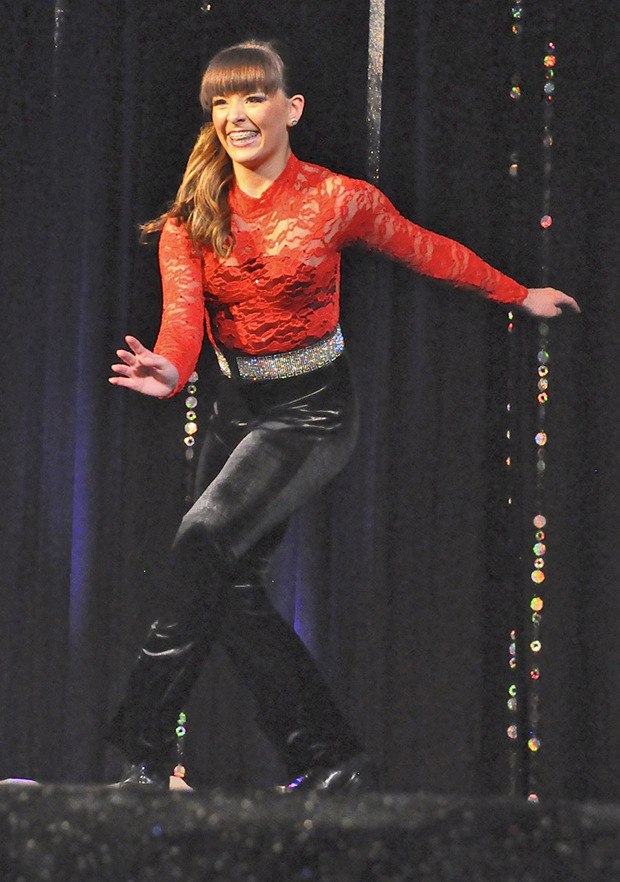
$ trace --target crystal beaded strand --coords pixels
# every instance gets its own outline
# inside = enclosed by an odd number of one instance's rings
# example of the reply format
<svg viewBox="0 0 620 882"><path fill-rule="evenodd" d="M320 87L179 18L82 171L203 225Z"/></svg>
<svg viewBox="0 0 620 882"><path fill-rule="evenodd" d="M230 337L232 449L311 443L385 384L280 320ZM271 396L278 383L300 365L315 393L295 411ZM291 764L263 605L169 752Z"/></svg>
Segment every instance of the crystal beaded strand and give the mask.
<svg viewBox="0 0 620 882"><path fill-rule="evenodd" d="M184 757L185 751L185 740L187 732L186 724L187 718L185 712L181 711L178 718L175 732L176 738L176 764L173 772L173 776L181 779L185 779L186 773L185 761Z"/></svg>
<svg viewBox="0 0 620 882"><path fill-rule="evenodd" d="M532 546L533 562L531 574L532 588L530 602L530 638L528 647L530 655L530 678L527 714L529 759L527 784L529 801L538 802L538 778L537 769L538 755L542 745L540 734L540 706L541 654L543 647L541 636L542 612L544 605L542 586L546 582L545 567L547 517L544 513L545 479L548 436L546 429L546 409L549 396L549 325L542 320L538 325L537 370L537 403L535 444L536 448L536 513L533 519L534 541ZM547 39L543 59L544 80L542 92L543 106L543 130L542 143L543 187L540 223L542 269L541 286L547 286L549 281L549 257L553 219L551 215L551 186L553 135L553 103L555 90L556 46L553 39Z"/></svg>
<svg viewBox="0 0 620 882"><path fill-rule="evenodd" d="M186 409L185 415L184 434L183 442L185 446L186 471L185 474L185 504L190 505L192 501L194 470L193 466L194 454L194 447L197 439L198 427L196 408L198 403L197 394L197 387L198 375L195 371L189 379L186 389L185 407Z"/></svg>
<svg viewBox="0 0 620 882"><path fill-rule="evenodd" d="M510 82L509 97L512 104L512 149L509 156L508 171L510 179L510 216L512 268L516 274L519 250L517 232L520 228L519 206L520 164L519 137L521 130L521 99L523 93L520 68L522 64L522 39L525 11L523 0L512 0L510 13L512 72ZM508 767L508 792L513 796L519 792L519 762L520 752L519 741L520 731L519 720L520 706L519 657L516 624L507 624L508 649L507 656L507 694L506 700L507 718L506 734L509 740ZM513 498L514 494L514 438L513 377L515 370L515 313L511 310L507 310L507 346L509 362L505 415L505 448L504 457L507 519L509 524L508 533L512 534L514 526ZM513 573L511 578L507 576L506 587L515 597L515 577ZM519 609L516 599L510 612L515 618L519 617Z"/></svg>
<svg viewBox="0 0 620 882"><path fill-rule="evenodd" d="M197 393L197 386L198 376L197 372L193 372L186 387L184 436L185 458L186 463L185 476L185 506L191 505L193 498L194 469L193 467L194 449L198 430L198 426L196 409L198 404ZM184 778L186 773L183 756L184 752L184 743L186 732L186 715L182 710L178 719L176 731L177 763L173 773L177 777Z"/></svg>

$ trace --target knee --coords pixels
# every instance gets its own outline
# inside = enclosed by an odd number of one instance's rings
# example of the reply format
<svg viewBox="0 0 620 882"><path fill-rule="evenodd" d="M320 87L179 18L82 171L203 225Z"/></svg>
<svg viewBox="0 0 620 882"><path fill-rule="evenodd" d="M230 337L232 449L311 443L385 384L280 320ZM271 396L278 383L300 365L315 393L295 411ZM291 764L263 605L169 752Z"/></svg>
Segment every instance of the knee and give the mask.
<svg viewBox="0 0 620 882"><path fill-rule="evenodd" d="M189 545L198 543L208 545L214 542L215 536L215 532L211 525L189 512L183 518L174 539L173 548L183 545Z"/></svg>
<svg viewBox="0 0 620 882"><path fill-rule="evenodd" d="M219 569L228 569L235 564L232 555L223 536L207 521L190 513L184 517L173 541L172 550L173 557L182 557L187 560L206 561Z"/></svg>

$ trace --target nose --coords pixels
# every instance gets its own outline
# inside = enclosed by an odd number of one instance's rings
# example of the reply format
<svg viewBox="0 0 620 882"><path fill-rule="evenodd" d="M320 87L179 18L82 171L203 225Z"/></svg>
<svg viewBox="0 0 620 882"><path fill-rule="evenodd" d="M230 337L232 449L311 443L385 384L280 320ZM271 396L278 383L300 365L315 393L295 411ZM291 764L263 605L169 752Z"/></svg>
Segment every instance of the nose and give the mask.
<svg viewBox="0 0 620 882"><path fill-rule="evenodd" d="M234 96L229 101L227 117L229 122L237 122L246 118L245 107L242 96Z"/></svg>

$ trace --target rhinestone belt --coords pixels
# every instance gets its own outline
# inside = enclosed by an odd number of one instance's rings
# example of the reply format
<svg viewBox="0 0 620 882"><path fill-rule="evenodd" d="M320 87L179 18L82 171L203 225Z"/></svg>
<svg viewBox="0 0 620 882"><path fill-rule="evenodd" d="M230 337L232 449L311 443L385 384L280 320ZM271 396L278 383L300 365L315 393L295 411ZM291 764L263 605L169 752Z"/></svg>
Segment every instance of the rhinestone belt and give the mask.
<svg viewBox="0 0 620 882"><path fill-rule="evenodd" d="M230 353L228 358L236 361L239 377L244 380L256 381L294 377L321 368L334 361L344 349L344 341L341 329L338 324L333 331L320 340L307 346L283 353L256 355L235 355ZM232 374L229 362L220 350L216 348L216 354L221 371L226 376L231 378Z"/></svg>

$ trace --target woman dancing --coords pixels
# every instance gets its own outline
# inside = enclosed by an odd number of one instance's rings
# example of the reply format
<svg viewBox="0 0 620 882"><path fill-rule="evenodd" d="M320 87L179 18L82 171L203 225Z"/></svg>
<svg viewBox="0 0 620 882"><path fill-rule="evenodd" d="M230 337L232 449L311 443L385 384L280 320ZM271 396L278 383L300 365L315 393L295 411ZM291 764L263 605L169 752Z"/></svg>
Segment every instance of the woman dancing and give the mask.
<svg viewBox="0 0 620 882"><path fill-rule="evenodd" d="M279 788L282 793L347 791L372 788L377 784L375 767L337 708L309 653L291 628L272 607L265 593L265 577L290 515L342 470L353 449L357 430L357 408L339 320L339 252L349 243L362 242L429 276L479 291L485 297L521 308L536 317L555 317L565 308L580 311L572 297L551 288L527 289L489 266L460 244L427 231L402 217L384 195L373 186L300 160L290 151L289 130L302 117L304 97L290 92L282 59L270 44L250 41L219 51L208 66L202 80L201 103L210 121L203 125L172 208L143 228L148 233L161 230L160 259L164 303L161 327L153 352L129 335L109 382L162 399L184 388L198 359L205 329L221 368L197 469L195 501L181 522L160 587L160 602L107 737L130 761L121 786L141 785L165 789L174 765L175 723L214 641L224 646L237 672L255 699L259 723L285 765L289 781Z"/></svg>

